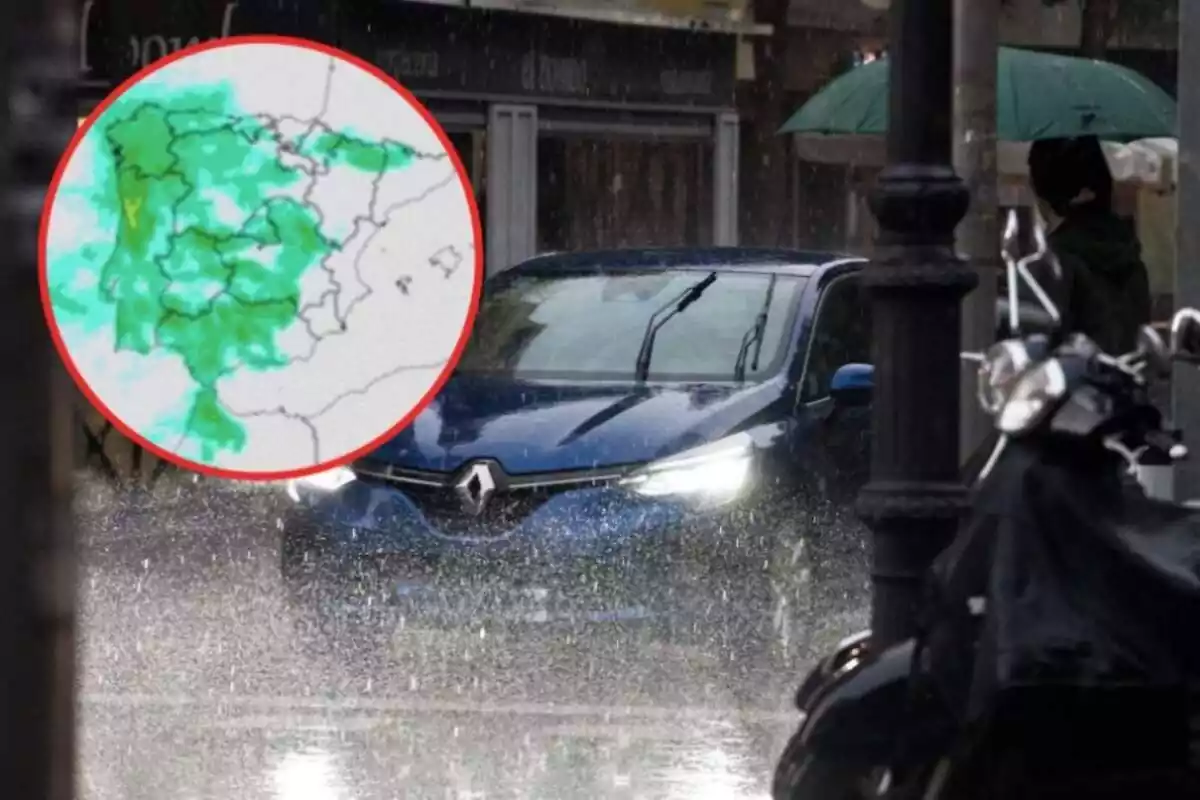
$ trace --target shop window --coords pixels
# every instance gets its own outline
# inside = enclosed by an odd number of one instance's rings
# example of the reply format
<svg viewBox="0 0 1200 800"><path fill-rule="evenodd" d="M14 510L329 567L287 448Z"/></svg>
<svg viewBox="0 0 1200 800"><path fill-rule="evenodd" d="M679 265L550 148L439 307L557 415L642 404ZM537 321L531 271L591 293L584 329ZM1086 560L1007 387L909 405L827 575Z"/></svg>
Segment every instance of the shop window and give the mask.
<svg viewBox="0 0 1200 800"><path fill-rule="evenodd" d="M713 146L709 140L606 138L573 135L541 137L538 144L538 248L540 252L589 250L620 247L709 245L713 240Z"/></svg>
<svg viewBox="0 0 1200 800"><path fill-rule="evenodd" d="M482 226L486 230L486 170L484 165L485 145L485 132L481 130L457 130L447 132L447 136L462 162L467 173L478 207Z"/></svg>

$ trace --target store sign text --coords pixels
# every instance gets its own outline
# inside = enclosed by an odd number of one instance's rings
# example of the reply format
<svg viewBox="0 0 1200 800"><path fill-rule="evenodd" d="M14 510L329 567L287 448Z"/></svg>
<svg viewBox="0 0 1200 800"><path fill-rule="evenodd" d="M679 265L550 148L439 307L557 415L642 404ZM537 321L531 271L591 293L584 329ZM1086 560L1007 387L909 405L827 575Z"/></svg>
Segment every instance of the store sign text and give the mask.
<svg viewBox="0 0 1200 800"><path fill-rule="evenodd" d="M399 27L363 36L356 45L394 79L418 92L448 92L497 96L575 99L610 102L680 102L688 104L731 105L733 101L733 47L726 37L691 36L675 31L662 32L627 28L593 31L575 22L513 14L511 19L488 18L485 25L463 25L460 12L424 10L430 17L409 29ZM434 31L453 28L460 32L452 38L438 38Z"/></svg>
<svg viewBox="0 0 1200 800"><path fill-rule="evenodd" d="M528 53L522 58L521 80L523 91L573 95L586 94L588 85L587 75L588 67L586 60L578 58L548 56L535 53Z"/></svg>
<svg viewBox="0 0 1200 800"><path fill-rule="evenodd" d="M414 51L403 49L380 50L377 55L377 62L393 77L402 82L408 79L436 79L440 76L438 52L429 51Z"/></svg>
<svg viewBox="0 0 1200 800"><path fill-rule="evenodd" d="M228 37L231 33L234 14L238 6L238 2L227 2L224 6L218 35L210 37L193 36L187 37L161 34L157 33L141 36L129 36L128 43L130 62L135 70L140 69L183 48L197 44L203 41ZM89 50L89 23L97 0L85 0L81 8L80 29L80 69L85 76L92 71Z"/></svg>

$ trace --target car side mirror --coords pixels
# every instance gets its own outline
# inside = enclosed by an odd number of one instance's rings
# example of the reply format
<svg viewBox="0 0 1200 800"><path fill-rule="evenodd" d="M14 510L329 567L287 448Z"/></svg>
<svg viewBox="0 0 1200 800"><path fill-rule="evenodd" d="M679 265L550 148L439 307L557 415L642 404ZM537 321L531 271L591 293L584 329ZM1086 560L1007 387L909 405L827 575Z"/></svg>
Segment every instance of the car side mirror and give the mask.
<svg viewBox="0 0 1200 800"><path fill-rule="evenodd" d="M871 401L873 390L873 364L850 363L839 367L833 375L830 386L830 395L836 405L844 407L856 407L868 405Z"/></svg>

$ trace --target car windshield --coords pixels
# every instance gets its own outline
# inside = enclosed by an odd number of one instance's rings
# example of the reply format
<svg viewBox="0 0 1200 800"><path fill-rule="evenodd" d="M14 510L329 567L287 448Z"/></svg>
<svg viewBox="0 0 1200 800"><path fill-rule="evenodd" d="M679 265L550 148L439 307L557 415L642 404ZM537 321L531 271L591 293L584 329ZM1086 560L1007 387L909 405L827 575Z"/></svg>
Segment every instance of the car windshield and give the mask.
<svg viewBox="0 0 1200 800"><path fill-rule="evenodd" d="M777 372L785 355L797 301L805 280L801 277L749 271L723 271L700 267L602 273L537 273L501 278L486 291L471 340L458 367L460 372L499 374L532 379L633 380L650 318L664 319L684 292L714 273L715 278L692 303L663 323L654 340L647 379L653 381L720 381L733 379L742 344L763 311L767 312L760 345L750 342L744 379L757 382Z"/></svg>

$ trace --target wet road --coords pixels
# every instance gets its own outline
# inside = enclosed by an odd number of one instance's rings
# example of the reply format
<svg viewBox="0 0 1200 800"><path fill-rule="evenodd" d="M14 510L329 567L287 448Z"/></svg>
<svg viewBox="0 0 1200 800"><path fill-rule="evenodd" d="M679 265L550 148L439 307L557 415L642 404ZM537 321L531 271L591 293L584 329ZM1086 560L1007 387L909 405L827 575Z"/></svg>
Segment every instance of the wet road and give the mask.
<svg viewBox="0 0 1200 800"><path fill-rule="evenodd" d="M486 629L433 630L388 624L359 649L352 640L330 648L306 610L288 601L279 574L278 536L270 512L246 513L256 502L224 499L205 509L114 516L108 503L80 511L83 552L80 783L83 800L229 800L369 800L397 798L765 798L772 763L797 720L788 699L799 677L777 674L762 656L727 643L678 645L600 627L572 634L519 631L502 635ZM862 616L853 611L842 624L854 628Z"/></svg>

